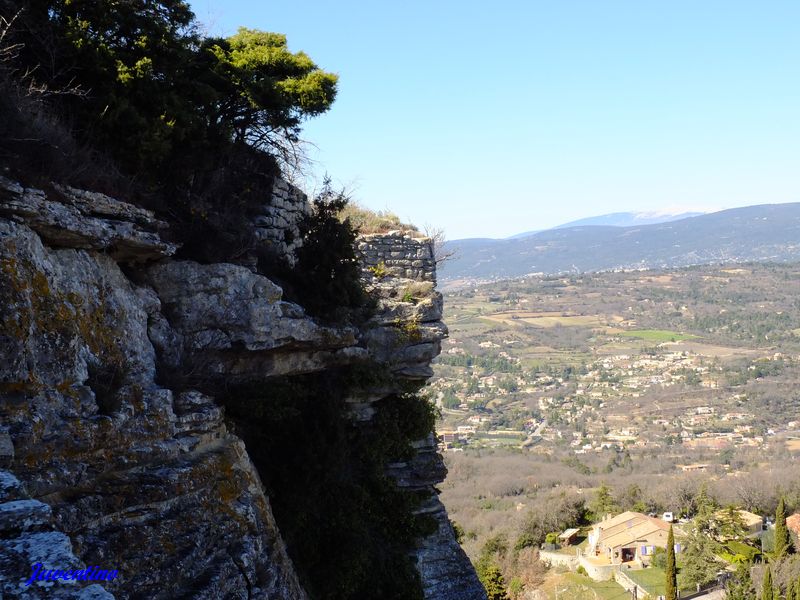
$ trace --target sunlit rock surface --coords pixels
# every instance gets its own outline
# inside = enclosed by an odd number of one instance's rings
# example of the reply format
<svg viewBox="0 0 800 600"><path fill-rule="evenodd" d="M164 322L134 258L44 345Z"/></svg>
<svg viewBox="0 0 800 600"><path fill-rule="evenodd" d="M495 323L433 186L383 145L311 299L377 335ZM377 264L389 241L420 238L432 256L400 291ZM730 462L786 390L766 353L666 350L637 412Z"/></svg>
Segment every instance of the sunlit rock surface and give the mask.
<svg viewBox="0 0 800 600"><path fill-rule="evenodd" d="M435 271L429 241L392 235L386 243L372 236L362 250L390 253L392 272L370 277L369 287L378 299L378 314L362 329L324 327L306 315L302 307L283 300L279 285L241 265L197 263L170 259L176 248L158 235L164 226L149 212L102 195L65 188L46 193L0 178L0 589L4 598L305 598L259 478L242 441L228 430L223 409L209 391L222 381L259 382L268 387L270 377L314 372L341 365L371 361L392 373L394 379L380 388L359 390L349 404L353 420L369 424L373 403L403 389L424 385L447 330L441 322L442 298L434 289ZM434 487L447 473L431 439L418 441L415 459L386 466L399 486L430 495L421 508L438 522L438 531L419 542L415 553L427 599L485 598L470 563L456 541ZM112 582L63 582L24 586L35 561L60 570L96 565L120 572ZM282 203L262 228L295 227L301 196L283 185L276 195ZM401 257L395 245L409 251Z"/></svg>

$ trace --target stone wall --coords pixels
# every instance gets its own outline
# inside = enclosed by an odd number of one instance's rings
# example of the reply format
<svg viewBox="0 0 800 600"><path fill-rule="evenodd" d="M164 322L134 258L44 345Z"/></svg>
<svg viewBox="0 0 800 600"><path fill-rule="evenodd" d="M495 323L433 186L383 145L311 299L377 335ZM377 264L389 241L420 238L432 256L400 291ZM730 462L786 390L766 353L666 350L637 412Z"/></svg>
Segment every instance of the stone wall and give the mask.
<svg viewBox="0 0 800 600"><path fill-rule="evenodd" d="M263 207L263 212L255 218L256 233L257 239L272 246L278 255L286 258L292 266L295 262L295 251L301 244L301 240L298 225L302 218L311 212L311 206L306 195L293 185L280 178L276 178L269 203Z"/></svg>
<svg viewBox="0 0 800 600"><path fill-rule="evenodd" d="M363 266L373 273L379 273L385 270L388 275L422 281L436 282L436 267L432 240L415 232L407 233L399 231L385 233L362 235L358 237L358 248Z"/></svg>
<svg viewBox="0 0 800 600"><path fill-rule="evenodd" d="M436 281L436 268L432 240L417 232L391 231L387 233L359 235L357 247L362 265L366 269L386 270L389 275L421 281ZM291 265L295 265L295 252L302 244L298 226L301 220L313 210L306 194L292 184L276 177L269 202L254 220L257 239L270 245L278 255L285 258Z"/></svg>
<svg viewBox="0 0 800 600"><path fill-rule="evenodd" d="M373 361L387 366L393 375L396 388L382 389L363 398L353 398L353 416L360 421L369 420L373 414L370 403L385 397L391 392L408 391L409 386L422 388L433 373L429 363L441 352L441 342L448 332L442 320L443 301L441 293L435 289L436 270L430 239L400 232L359 236L358 243L367 290L379 301L376 313L362 337ZM437 485L444 481L447 471L441 455L437 452L435 436L431 435L415 442L416 455L408 461L394 463L388 466L388 473L400 487L426 498L418 510L419 514L427 515L436 525L434 532L419 541L414 553L426 600L485 600L486 594L466 554L457 542L445 508L438 497Z"/></svg>

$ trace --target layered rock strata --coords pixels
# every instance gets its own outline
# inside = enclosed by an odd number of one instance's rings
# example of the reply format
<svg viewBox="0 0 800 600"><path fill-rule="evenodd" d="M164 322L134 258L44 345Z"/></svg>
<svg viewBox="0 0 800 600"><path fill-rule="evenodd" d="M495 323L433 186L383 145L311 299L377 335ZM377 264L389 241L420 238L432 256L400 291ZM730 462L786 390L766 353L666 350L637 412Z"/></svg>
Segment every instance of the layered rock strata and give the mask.
<svg viewBox="0 0 800 600"><path fill-rule="evenodd" d="M259 478L242 441L228 430L222 409L206 390L209 381L261 381L370 360L389 369L394 379L383 389L357 393L350 404L354 420L369 423L371 404L398 389L424 385L446 329L441 322L441 297L433 288L435 273L424 255L427 242L391 241L389 246L416 244L408 265L394 264L398 276L371 273L371 289L379 299L378 315L364 328L322 326L306 315L302 307L283 300L280 286L241 265L205 264L170 259L176 248L158 235L164 226L150 212L101 195L61 187L48 194L0 179L0 469L0 560L0 584L4 597L287 598L305 598ZM427 598L484 598L473 571L455 540L434 487L446 474L432 439L419 442L416 459L387 467L400 486L429 493L423 508L437 521L437 532L421 541L415 553ZM119 570L119 577L100 586L60 582L25 587L33 559L54 570L93 565ZM291 254L305 197L282 182L275 193L281 202L263 231L286 230L280 251ZM30 539L48 542L54 552L42 552ZM375 237L369 247L383 245Z"/></svg>

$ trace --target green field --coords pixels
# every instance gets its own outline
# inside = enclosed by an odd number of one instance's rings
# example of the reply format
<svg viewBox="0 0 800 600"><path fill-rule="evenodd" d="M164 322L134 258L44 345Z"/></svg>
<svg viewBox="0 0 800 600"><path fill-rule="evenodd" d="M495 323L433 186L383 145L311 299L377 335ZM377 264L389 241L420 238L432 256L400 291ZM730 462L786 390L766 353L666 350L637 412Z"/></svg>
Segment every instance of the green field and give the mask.
<svg viewBox="0 0 800 600"><path fill-rule="evenodd" d="M632 580L647 591L653 598L666 594L666 576L664 570L653 567L644 569L625 571L625 574ZM681 587L683 591L691 588Z"/></svg>
<svg viewBox="0 0 800 600"><path fill-rule="evenodd" d="M621 586L613 581L609 581L597 582L585 576L574 573L568 573L561 584L557 585L558 595L558 599L593 600L629 600L630 594ZM555 592L552 597L555 598Z"/></svg>
<svg viewBox="0 0 800 600"><path fill-rule="evenodd" d="M651 596L656 597L659 595L664 595L666 586L665 579L665 573L663 570L653 567L645 569L637 570L625 571L625 575L647 591Z"/></svg>
<svg viewBox="0 0 800 600"><path fill-rule="evenodd" d="M618 334L624 337L631 337L654 342L682 341L695 338L696 336L689 334L680 334L682 333L666 330L631 330Z"/></svg>

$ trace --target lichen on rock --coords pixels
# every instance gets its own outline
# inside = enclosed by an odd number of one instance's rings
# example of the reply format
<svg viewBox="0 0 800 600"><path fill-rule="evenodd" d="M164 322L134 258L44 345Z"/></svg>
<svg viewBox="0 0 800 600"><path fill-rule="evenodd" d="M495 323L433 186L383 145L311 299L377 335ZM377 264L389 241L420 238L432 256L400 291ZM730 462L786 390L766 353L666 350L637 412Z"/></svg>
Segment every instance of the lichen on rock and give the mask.
<svg viewBox="0 0 800 600"><path fill-rule="evenodd" d="M328 595L297 559L306 555L286 543L272 503L282 501L280 475L302 481L304 465L290 472L264 457L266 430L258 430L236 402L236 390L250 389L289 415L300 407L280 390L310 379L342 387L300 391L307 414L314 416L320 430L306 431L307 421L294 418L293 424L323 447L333 421L338 422L342 478L360 470L353 457L380 461L370 476L410 522L429 523L424 535L386 550L415 558L418 593L427 598L484 598L476 576L454 539L434 486L446 475L429 430L388 436L403 406L425 407L421 400L402 400L423 387L446 330L425 243L391 235L385 246L390 254L398 243L414 250L406 257L388 255L396 269L379 279L365 272L369 290L377 300L376 314L360 327L322 325L297 304L284 301L282 287L250 267L225 263L204 264L170 258L176 248L159 237L164 225L143 209L102 195L57 186L48 194L0 178L0 470L0 514L0 583L5 597L306 598L309 583L317 595ZM121 577L100 587L48 585L21 592L18 584L43 546L52 548L46 560L56 568L101 564L118 569ZM300 194L283 184L279 191L285 210L297 216ZM350 435L384 444L382 454L346 447ZM284 519L286 527L313 539L317 532ZM288 436L283 452L291 454L301 438ZM261 229L282 226L262 219ZM288 423L272 413L266 422ZM276 491L271 501L264 484ZM333 411L323 419L322 405ZM374 236L368 244L385 245Z"/></svg>

